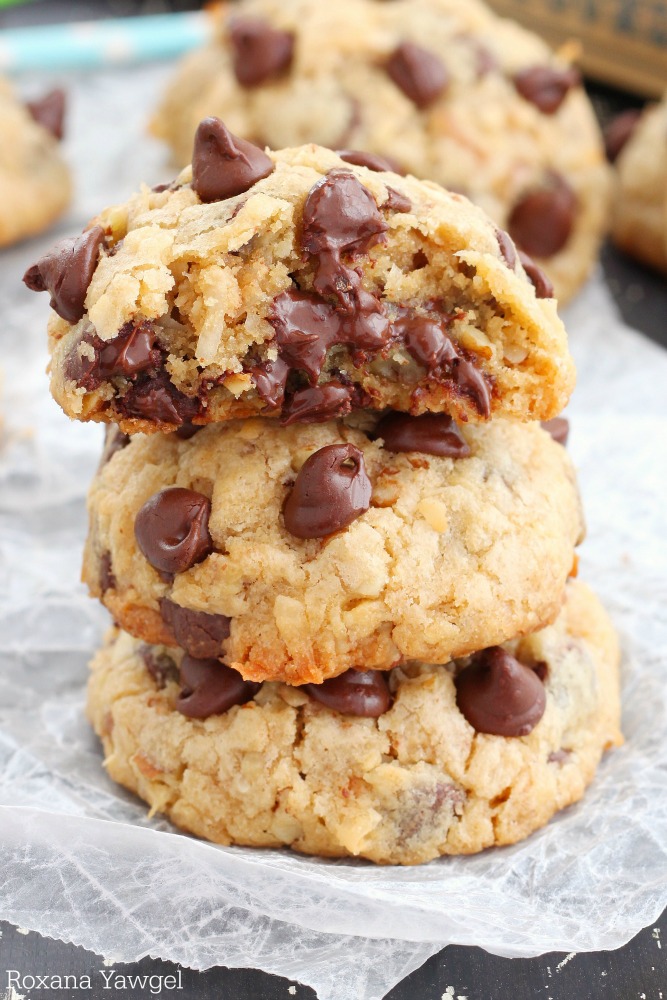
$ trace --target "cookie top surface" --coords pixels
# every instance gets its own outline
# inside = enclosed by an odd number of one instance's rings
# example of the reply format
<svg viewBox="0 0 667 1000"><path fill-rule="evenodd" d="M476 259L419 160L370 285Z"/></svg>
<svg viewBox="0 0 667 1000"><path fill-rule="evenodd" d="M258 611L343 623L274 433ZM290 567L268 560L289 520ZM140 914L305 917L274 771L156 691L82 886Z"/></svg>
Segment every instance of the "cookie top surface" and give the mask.
<svg viewBox="0 0 667 1000"><path fill-rule="evenodd" d="M62 135L62 122L64 107L64 96L61 91L53 91L40 100L26 103L20 101L7 81L0 77L0 133L2 140L0 147L0 246L8 245L44 230L63 212L70 200L71 184L69 171L61 155L58 143Z"/></svg>
<svg viewBox="0 0 667 1000"><path fill-rule="evenodd" d="M193 685L192 669L179 650L149 647L117 630L92 663L88 713L104 745L107 769L113 778L139 793L153 808L167 813L179 827L219 843L277 847L287 845L299 851L327 856L362 856L381 863L414 864L445 854L471 853L493 845L516 842L547 822L553 813L580 798L604 750L620 744L617 641L611 624L594 595L581 583L569 583L563 608L555 624L493 652L496 657L511 656L520 673L535 673L538 689L543 686L542 714L524 736L501 736L478 731L460 709L462 678L476 669L477 656L442 667L410 663L388 674L389 704L379 718L357 717L331 709L304 690L268 682L219 714L194 719L182 713L203 690L183 694L184 685Z"/></svg>
<svg viewBox="0 0 667 1000"><path fill-rule="evenodd" d="M248 0L221 8L216 39L209 46L185 58L152 122L153 132L168 141L180 165L189 161L191 140L201 117L219 114L238 135L275 148L313 142L335 149L362 150L389 158L401 170L466 193L548 271L561 301L572 295L590 271L606 222L609 182L598 126L576 70L535 36L509 20L501 19L482 3L451 0L395 0L391 3L357 0L326 4L305 0Z"/></svg>
<svg viewBox="0 0 667 1000"><path fill-rule="evenodd" d="M101 467L89 493L90 531L84 562L84 578L94 596L100 596L119 625L147 641L185 646L194 655L217 655L249 680L280 679L292 684L315 683L362 664L369 669L387 669L409 658L438 663L534 629L555 618L583 527L574 473L565 449L536 425L497 420L485 425L423 429L423 422L447 418L395 416L374 427L377 417L365 413L366 433L343 422L279 427L274 422L257 419L205 428L186 441L170 436L134 436Z"/></svg>
<svg viewBox="0 0 667 1000"><path fill-rule="evenodd" d="M524 270L511 239L466 199L429 183L348 163L327 149L311 145L269 154L235 139L218 119L207 119L198 133L194 161L168 190L144 190L126 204L106 211L79 238L61 243L26 272L28 286L50 291L56 312L50 321L52 392L70 417L118 422L126 432L169 430L184 422L209 423L258 413L286 421L324 421L367 406L416 412L445 411L463 420L482 421L493 415L545 420L562 410L574 383L574 368L547 279L528 261Z"/></svg>

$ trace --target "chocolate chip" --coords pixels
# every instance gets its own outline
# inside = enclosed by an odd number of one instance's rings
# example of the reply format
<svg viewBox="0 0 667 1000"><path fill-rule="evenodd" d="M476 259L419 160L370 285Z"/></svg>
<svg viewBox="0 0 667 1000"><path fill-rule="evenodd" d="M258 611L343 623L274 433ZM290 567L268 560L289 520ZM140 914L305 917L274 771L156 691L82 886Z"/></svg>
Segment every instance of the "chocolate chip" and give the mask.
<svg viewBox="0 0 667 1000"><path fill-rule="evenodd" d="M233 136L219 118L207 117L199 125L195 136L192 165L192 186L202 202L211 202L233 197L246 191L261 179L271 174L275 168L273 162L261 149L245 140Z"/></svg>
<svg viewBox="0 0 667 1000"><path fill-rule="evenodd" d="M322 385L314 386L297 391L283 408L281 422L284 427L297 422L306 423L324 422L342 417L351 411L354 390L335 381L331 381Z"/></svg>
<svg viewBox="0 0 667 1000"><path fill-rule="evenodd" d="M453 419L448 415L436 413L427 413L417 416L399 413L390 413L381 419L375 429L374 437L383 439L383 446L386 450L394 452L420 452L437 456L455 458L467 458L470 454L470 448Z"/></svg>
<svg viewBox="0 0 667 1000"><path fill-rule="evenodd" d="M312 385L318 380L328 349L341 340L341 320L332 305L308 293L289 291L279 295L274 301L269 321L275 329L280 358L290 366L306 372Z"/></svg>
<svg viewBox="0 0 667 1000"><path fill-rule="evenodd" d="M464 717L477 732L509 737L525 736L530 733L543 716L547 704L544 686L534 671L524 665L500 647L491 647L476 655L471 664L455 678L457 704Z"/></svg>
<svg viewBox="0 0 667 1000"><path fill-rule="evenodd" d="M354 150L344 149L336 151L338 156L343 160L354 165L361 166L376 172L393 172L401 175L404 173L397 162L390 158L369 152Z"/></svg>
<svg viewBox="0 0 667 1000"><path fill-rule="evenodd" d="M155 349L156 333L152 323L144 321L137 324L127 323L113 340L103 342L100 349L98 366L101 375L109 377L120 375L131 378L139 373L158 366L161 361L161 352Z"/></svg>
<svg viewBox="0 0 667 1000"><path fill-rule="evenodd" d="M388 227L370 191L361 184L354 174L341 170L334 170L317 182L309 193L303 209L302 248L306 253L318 258L314 289L319 294L336 296L344 307L355 310L358 298L354 293L359 286L359 277L341 262L341 254L345 252L354 255L366 252L383 238Z"/></svg>
<svg viewBox="0 0 667 1000"><path fill-rule="evenodd" d="M136 515L134 527L137 544L149 563L157 570L167 574L184 572L208 556L214 550L208 528L211 506L209 499L198 492L178 487L172 487L156 493L144 504Z"/></svg>
<svg viewBox="0 0 667 1000"><path fill-rule="evenodd" d="M501 229L496 228L496 237L500 250L502 256L510 270L514 271L517 259L517 254L513 243L508 233Z"/></svg>
<svg viewBox="0 0 667 1000"><path fill-rule="evenodd" d="M530 256L522 251L519 251L519 258L522 265L527 276L535 288L535 293L537 298L553 298L555 293L553 284L543 270L534 262Z"/></svg>
<svg viewBox="0 0 667 1000"><path fill-rule="evenodd" d="M112 565L111 553L107 551L100 556L99 573L99 579L100 589L103 596L108 590L116 588L116 579L113 572Z"/></svg>
<svg viewBox="0 0 667 1000"><path fill-rule="evenodd" d="M58 140L62 140L65 108L65 93L61 88L56 88L46 94L40 99L33 101L26 102L26 108L34 120L49 132Z"/></svg>
<svg viewBox="0 0 667 1000"><path fill-rule="evenodd" d="M515 75L513 79L516 89L525 99L533 104L542 112L546 114L553 114L559 109L570 89L578 86L582 83L579 71L572 67L538 66L527 67Z"/></svg>
<svg viewBox="0 0 667 1000"><path fill-rule="evenodd" d="M548 665L545 661L541 661L532 665L532 669L537 676L544 685L546 683L549 675L549 669Z"/></svg>
<svg viewBox="0 0 667 1000"><path fill-rule="evenodd" d="M554 441L564 446L567 444L569 433L569 421L563 417L556 417L541 423L542 428L550 434Z"/></svg>
<svg viewBox="0 0 667 1000"><path fill-rule="evenodd" d="M58 243L25 272L23 280L27 287L36 292L48 291L51 297L50 305L63 319L73 324L78 322L84 315L86 294L98 262L100 251L105 241L104 229L97 226L76 237L68 238Z"/></svg>
<svg viewBox="0 0 667 1000"><path fill-rule="evenodd" d="M392 700L388 685L384 675L377 671L349 669L341 675L328 679L319 685L311 684L304 685L304 689L312 699L341 714L369 718L376 718L386 713L391 706Z"/></svg>
<svg viewBox="0 0 667 1000"><path fill-rule="evenodd" d="M117 452L123 449L130 443L130 439L129 435L123 433L114 425L108 425L105 434L105 439L99 467L101 468L108 463Z"/></svg>
<svg viewBox="0 0 667 1000"><path fill-rule="evenodd" d="M429 50L410 42L404 42L395 49L386 64L386 71L398 88L420 109L425 109L435 101L445 90L449 83L449 75L441 59Z"/></svg>
<svg viewBox="0 0 667 1000"><path fill-rule="evenodd" d="M231 23L229 32L233 50L233 65L236 78L241 87L252 88L283 75L289 68L293 58L294 36L290 33L275 29L267 22L259 18L237 17Z"/></svg>
<svg viewBox="0 0 667 1000"><path fill-rule="evenodd" d="M198 659L216 658L222 654L223 641L229 637L231 619L221 614L213 614L187 609L164 597L160 602L160 612L163 621L171 631L178 646L184 649L189 655Z"/></svg>
<svg viewBox="0 0 667 1000"><path fill-rule="evenodd" d="M93 391L98 388L102 380L98 369L99 355L99 346L103 343L96 335L88 333L80 337L72 346L66 355L63 367L64 378L75 383L79 388L83 388L88 392ZM82 345L85 345L85 351L82 351Z"/></svg>
<svg viewBox="0 0 667 1000"><path fill-rule="evenodd" d="M447 332L446 327L452 316L446 315L437 318L408 314L396 319L393 324L394 334L405 343L406 349L417 362L425 367L430 376L453 383L458 390L471 398L480 415L488 417L491 411L491 395L489 387L482 373L478 371L473 362L469 361L455 345Z"/></svg>
<svg viewBox="0 0 667 1000"><path fill-rule="evenodd" d="M203 429L201 425L196 425L188 422L177 428L174 433L180 440L189 440L196 434Z"/></svg>
<svg viewBox="0 0 667 1000"><path fill-rule="evenodd" d="M109 341L103 341L94 334L86 333L68 355L65 366L65 375L87 391L95 391L106 377L122 376L131 379L140 373L159 366L162 359L161 351L155 347L156 335L154 328L149 322L145 321L136 324L131 322L125 325L116 337ZM80 349L80 344L85 344L87 349L84 353Z"/></svg>
<svg viewBox="0 0 667 1000"><path fill-rule="evenodd" d="M415 360L429 371L456 360L457 354L452 341L446 330L446 326L450 321L451 317L435 318L424 316L408 316L397 318L393 325L394 332L405 344L407 350Z"/></svg>
<svg viewBox="0 0 667 1000"><path fill-rule="evenodd" d="M604 129L604 138L606 154L609 162L614 163L633 134L642 115L642 109L630 109L616 116Z"/></svg>
<svg viewBox="0 0 667 1000"><path fill-rule="evenodd" d="M363 453L350 443L325 446L309 457L300 470L284 507L285 528L297 538L317 538L329 535L349 525L370 507L372 487L366 472Z"/></svg>
<svg viewBox="0 0 667 1000"><path fill-rule="evenodd" d="M553 172L548 176L546 186L532 190L523 195L513 208L509 220L509 231L516 244L529 255L547 259L560 251L568 241L575 221L577 206L577 198L572 189L561 175Z"/></svg>
<svg viewBox="0 0 667 1000"><path fill-rule="evenodd" d="M173 659L167 653L157 653L154 648L148 646L144 646L139 650L147 670L154 680L158 689L164 689L168 682L178 682L179 678L179 671Z"/></svg>
<svg viewBox="0 0 667 1000"><path fill-rule="evenodd" d="M286 362L279 358L274 360L270 360L260 365L252 367L249 372L253 380L259 396L268 406L274 408L280 406L284 399L286 384L290 369Z"/></svg>
<svg viewBox="0 0 667 1000"><path fill-rule="evenodd" d="M383 349L388 343L391 333L391 324L379 299L361 287L361 280L355 271L349 271L350 282L346 290L351 305L349 311L343 315L341 334L341 342L346 343L361 352L375 352ZM357 363L363 363L363 357L358 356Z"/></svg>
<svg viewBox="0 0 667 1000"><path fill-rule="evenodd" d="M186 654L181 662L180 669L181 691L176 701L176 709L186 717L202 719L225 713L233 706L244 704L251 700L260 688L261 684L245 681L238 672L214 659L198 659Z"/></svg>
<svg viewBox="0 0 667 1000"><path fill-rule="evenodd" d="M200 414L200 405L198 400L187 396L172 384L166 371L162 370L154 375L133 385L115 405L120 415L166 425L181 425L190 421Z"/></svg>
<svg viewBox="0 0 667 1000"><path fill-rule="evenodd" d="M378 242L388 228L370 191L364 187L354 174L345 170L332 170L315 184L309 193L304 206L303 219L302 246L306 252L313 255L345 251L356 254L365 252Z"/></svg>
<svg viewBox="0 0 667 1000"><path fill-rule="evenodd" d="M393 188L387 187L388 196L382 207L400 213L406 213L412 210L412 201L405 195Z"/></svg>
<svg viewBox="0 0 667 1000"><path fill-rule="evenodd" d="M562 765L568 760L572 753L572 750L562 749L550 752L547 758L547 762Z"/></svg>
<svg viewBox="0 0 667 1000"><path fill-rule="evenodd" d="M488 384L481 372L477 369L474 363L465 359L458 359L453 366L451 377L459 390L470 397L480 415L485 418L489 418L491 411L491 392Z"/></svg>

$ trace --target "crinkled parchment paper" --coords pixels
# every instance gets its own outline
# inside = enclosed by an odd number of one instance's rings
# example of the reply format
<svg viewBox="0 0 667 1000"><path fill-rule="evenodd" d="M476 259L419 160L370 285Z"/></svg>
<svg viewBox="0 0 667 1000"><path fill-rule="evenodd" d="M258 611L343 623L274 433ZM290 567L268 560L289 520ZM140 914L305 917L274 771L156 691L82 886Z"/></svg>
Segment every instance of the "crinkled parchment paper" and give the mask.
<svg viewBox="0 0 667 1000"><path fill-rule="evenodd" d="M504 956L616 948L657 917L667 900L667 537L665 510L667 479L667 353L621 325L600 278L591 284L566 317L581 378L570 412L573 423L570 448L579 467L590 532L581 552L581 575L599 591L624 638L624 748L608 756L583 803L569 809L522 845L403 870L302 858L286 852L219 848L182 835L158 818L149 822L142 803L109 782L102 769L100 750L82 715L86 662L108 623L104 611L86 597L77 579L85 528L84 494L100 452L101 429L68 422L48 396L45 369L46 296L33 296L19 284L22 272L52 240L52 236L0 255L0 303L5 427L0 465L0 918L126 962L150 954L201 969L215 965L254 966L311 984L322 1000L374 1000L448 942L475 945ZM67 150L79 176L79 203L60 231L75 230L101 205L126 196L141 177L151 184L166 177L162 151L142 137L143 121L166 72L160 67L89 76L72 82L74 104Z"/></svg>

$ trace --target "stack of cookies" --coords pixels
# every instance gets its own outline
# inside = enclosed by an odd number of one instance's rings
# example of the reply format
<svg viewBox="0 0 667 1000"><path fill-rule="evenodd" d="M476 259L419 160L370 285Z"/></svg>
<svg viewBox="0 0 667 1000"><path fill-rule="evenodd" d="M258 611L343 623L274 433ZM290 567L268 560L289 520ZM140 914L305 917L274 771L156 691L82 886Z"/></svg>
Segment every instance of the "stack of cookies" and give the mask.
<svg viewBox="0 0 667 1000"><path fill-rule="evenodd" d="M539 425L560 413L574 384L573 366L548 279L482 211L460 195L390 171L380 159L311 145L271 153L237 138L215 117L197 128L192 163L169 185L142 192L100 215L82 235L58 245L26 273L28 286L51 293L52 393L71 418L109 423L104 458L90 490L84 580L117 622L92 664L88 714L105 748L107 772L181 827L219 843L291 848L324 856L360 856L382 863L413 863L517 841L581 796L604 750L619 743L617 647L613 630L595 596L572 576L583 525L574 472L564 446Z"/></svg>

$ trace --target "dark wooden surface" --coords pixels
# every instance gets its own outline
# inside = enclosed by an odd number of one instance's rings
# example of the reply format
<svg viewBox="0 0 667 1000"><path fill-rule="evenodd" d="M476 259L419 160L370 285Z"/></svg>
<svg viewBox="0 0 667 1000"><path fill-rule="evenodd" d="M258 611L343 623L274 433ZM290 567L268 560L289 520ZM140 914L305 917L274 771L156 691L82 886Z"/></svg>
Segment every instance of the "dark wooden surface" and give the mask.
<svg viewBox="0 0 667 1000"><path fill-rule="evenodd" d="M387 1000L536 1000L667 1000L667 909L657 924L642 931L625 947L613 952L571 955L553 953L533 960L503 959L488 955L480 949L449 946L388 993ZM90 975L94 989L80 993L69 990L17 990L26 993L26 1000L75 1000L76 996L99 1000L143 1000L152 995L147 986L106 991L98 969L109 971L100 957L79 948L21 931L0 921L0 1000L5 998L8 970L16 970L23 975ZM667 348L667 281L616 252L612 247L605 247L602 260L609 286L627 322ZM303 1000L314 997L313 990L251 969L231 970L220 967L203 972L181 969L182 991L163 990L161 996L183 997L189 1000L286 1000L293 995ZM0 12L0 27L99 16L104 13L120 16L133 12L152 13L170 9L191 9L200 5L192 0L146 0L139 4L124 0L96 3L39 1L26 6ZM591 93L602 120L637 101L605 88L594 87ZM145 959L133 965L114 967L124 975L176 975L180 968L167 962Z"/></svg>
<svg viewBox="0 0 667 1000"><path fill-rule="evenodd" d="M667 913L659 923L646 929L624 948L611 952L569 955L554 953L530 960L500 959L475 948L449 946L388 993L387 1000L531 1000L636 1000L667 1000ZM143 1000L151 994L147 988L105 990L99 970L110 971L101 958L87 951L0 923L0 998L8 986L7 970L16 970L23 975L89 975L94 989L77 993L68 990L30 991L25 1000L76 1000L76 996L99 1000ZM216 968L203 972L181 969L182 990L163 990L159 996L200 1000L289 1000L292 995L303 1000L316 1000L312 989L254 970ZM137 976L178 974L179 966L146 958L137 964L113 966L117 974Z"/></svg>

